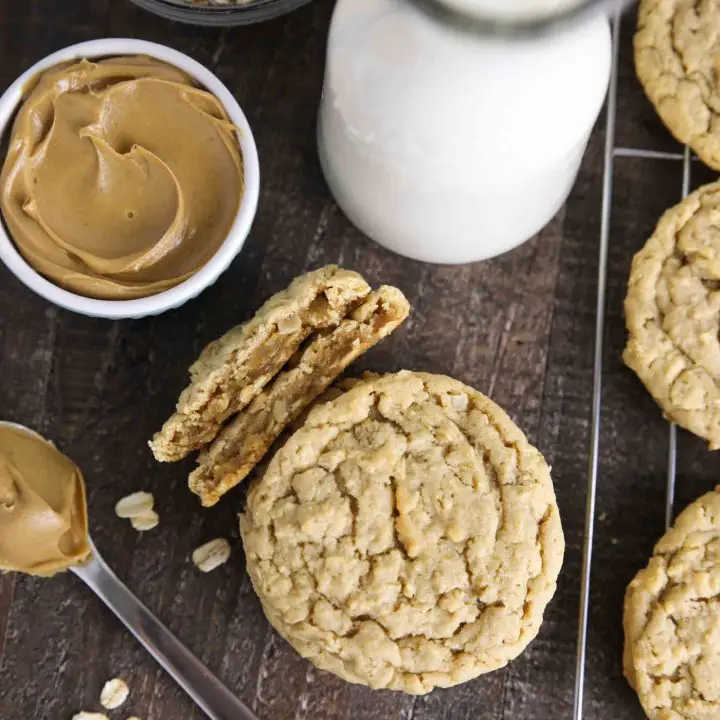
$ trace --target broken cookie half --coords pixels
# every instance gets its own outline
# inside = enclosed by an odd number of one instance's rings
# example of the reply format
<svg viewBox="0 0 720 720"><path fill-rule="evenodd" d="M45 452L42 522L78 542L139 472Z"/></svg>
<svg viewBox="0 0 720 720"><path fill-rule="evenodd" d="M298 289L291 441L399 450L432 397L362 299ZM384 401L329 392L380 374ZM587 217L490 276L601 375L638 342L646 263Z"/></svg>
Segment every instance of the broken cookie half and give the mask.
<svg viewBox="0 0 720 720"><path fill-rule="evenodd" d="M293 423L308 406L315 401L352 362L399 326L408 317L410 306L404 295L395 287L383 286L370 294L354 311L335 328L322 331L308 339L283 370L255 397L253 401L226 426L198 460L199 467L189 476L189 488L200 497L204 506L213 506L222 495L242 481L263 457L289 424Z"/></svg>
<svg viewBox="0 0 720 720"><path fill-rule="evenodd" d="M312 333L335 327L370 293L370 287L359 274L330 265L296 278L288 288L269 299L250 321L233 329L206 347L198 359L190 368L191 382L180 396L174 413L149 443L156 460L164 462L178 461L212 441L228 418L245 408L283 367Z"/></svg>

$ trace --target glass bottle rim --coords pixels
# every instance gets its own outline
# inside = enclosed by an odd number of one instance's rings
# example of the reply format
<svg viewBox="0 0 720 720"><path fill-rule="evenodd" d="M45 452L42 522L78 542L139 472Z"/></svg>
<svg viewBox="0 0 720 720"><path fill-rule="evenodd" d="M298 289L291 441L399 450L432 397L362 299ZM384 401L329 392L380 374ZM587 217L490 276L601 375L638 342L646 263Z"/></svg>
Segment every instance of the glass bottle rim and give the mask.
<svg viewBox="0 0 720 720"><path fill-rule="evenodd" d="M450 3L446 0L407 0L424 13L460 31L484 35L509 36L531 36L549 33L593 14L602 13L609 14L620 9L627 4L630 0L579 0L566 9L532 17L493 17L467 12Z"/></svg>

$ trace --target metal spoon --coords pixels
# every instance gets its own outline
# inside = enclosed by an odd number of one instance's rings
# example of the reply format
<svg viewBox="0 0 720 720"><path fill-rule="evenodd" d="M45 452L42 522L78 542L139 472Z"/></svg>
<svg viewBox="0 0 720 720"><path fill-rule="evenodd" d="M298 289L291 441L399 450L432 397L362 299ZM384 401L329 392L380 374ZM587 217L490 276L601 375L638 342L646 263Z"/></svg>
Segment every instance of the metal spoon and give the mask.
<svg viewBox="0 0 720 720"><path fill-rule="evenodd" d="M170 630L136 597L115 574L100 555L91 538L88 538L92 551L88 560L79 565L72 566L70 570L95 592L98 596L159 663L207 715L212 720L258 720L257 716L242 702L172 634ZM10 426L27 432L45 441L38 433L18 424L0 421L0 425Z"/></svg>

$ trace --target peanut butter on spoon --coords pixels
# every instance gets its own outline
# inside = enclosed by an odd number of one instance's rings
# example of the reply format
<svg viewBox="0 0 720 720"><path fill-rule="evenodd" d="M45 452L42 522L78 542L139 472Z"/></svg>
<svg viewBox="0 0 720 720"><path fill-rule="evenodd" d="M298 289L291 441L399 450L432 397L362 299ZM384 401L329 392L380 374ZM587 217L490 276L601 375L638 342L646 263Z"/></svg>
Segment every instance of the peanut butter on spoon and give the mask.
<svg viewBox="0 0 720 720"><path fill-rule="evenodd" d="M29 430L7 423L0 423L0 568L35 575L48 576L67 569L86 560L90 553L84 481L81 471L72 461L56 449L53 444Z"/></svg>
<svg viewBox="0 0 720 720"><path fill-rule="evenodd" d="M101 599L188 694L211 720L258 720L257 716L240 700L171 633L123 584L99 554L88 534L87 510L83 477L77 466L51 443L29 429L0 420L0 569L45 576L67 569L84 582Z"/></svg>
<svg viewBox="0 0 720 720"><path fill-rule="evenodd" d="M171 633L123 584L100 555L89 537L84 482L79 468L48 441L29 429L0 420L0 570L18 571L44 577L67 569L93 590L160 664L180 685L211 720L258 720L257 716L240 700Z"/></svg>

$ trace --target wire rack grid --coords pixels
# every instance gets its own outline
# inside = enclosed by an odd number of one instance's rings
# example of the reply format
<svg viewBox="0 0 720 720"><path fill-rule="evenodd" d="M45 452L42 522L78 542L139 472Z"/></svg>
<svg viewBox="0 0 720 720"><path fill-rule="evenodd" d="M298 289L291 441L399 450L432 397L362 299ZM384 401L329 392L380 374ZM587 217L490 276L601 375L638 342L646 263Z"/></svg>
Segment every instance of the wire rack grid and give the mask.
<svg viewBox="0 0 720 720"><path fill-rule="evenodd" d="M606 108L605 141L598 271L594 347L592 404L587 475L585 532L584 538L573 711L573 720L582 720L585 683L585 671L593 548L601 421L603 345L605 323L608 258L612 204L614 161L621 157L676 161L683 163L681 198L688 196L691 178L691 154L687 146L682 152L673 153L617 146L615 140L617 106L621 13L618 9L612 17L612 66ZM665 516L666 528L671 524L674 513L677 449L677 427L671 423L669 427L667 458Z"/></svg>

